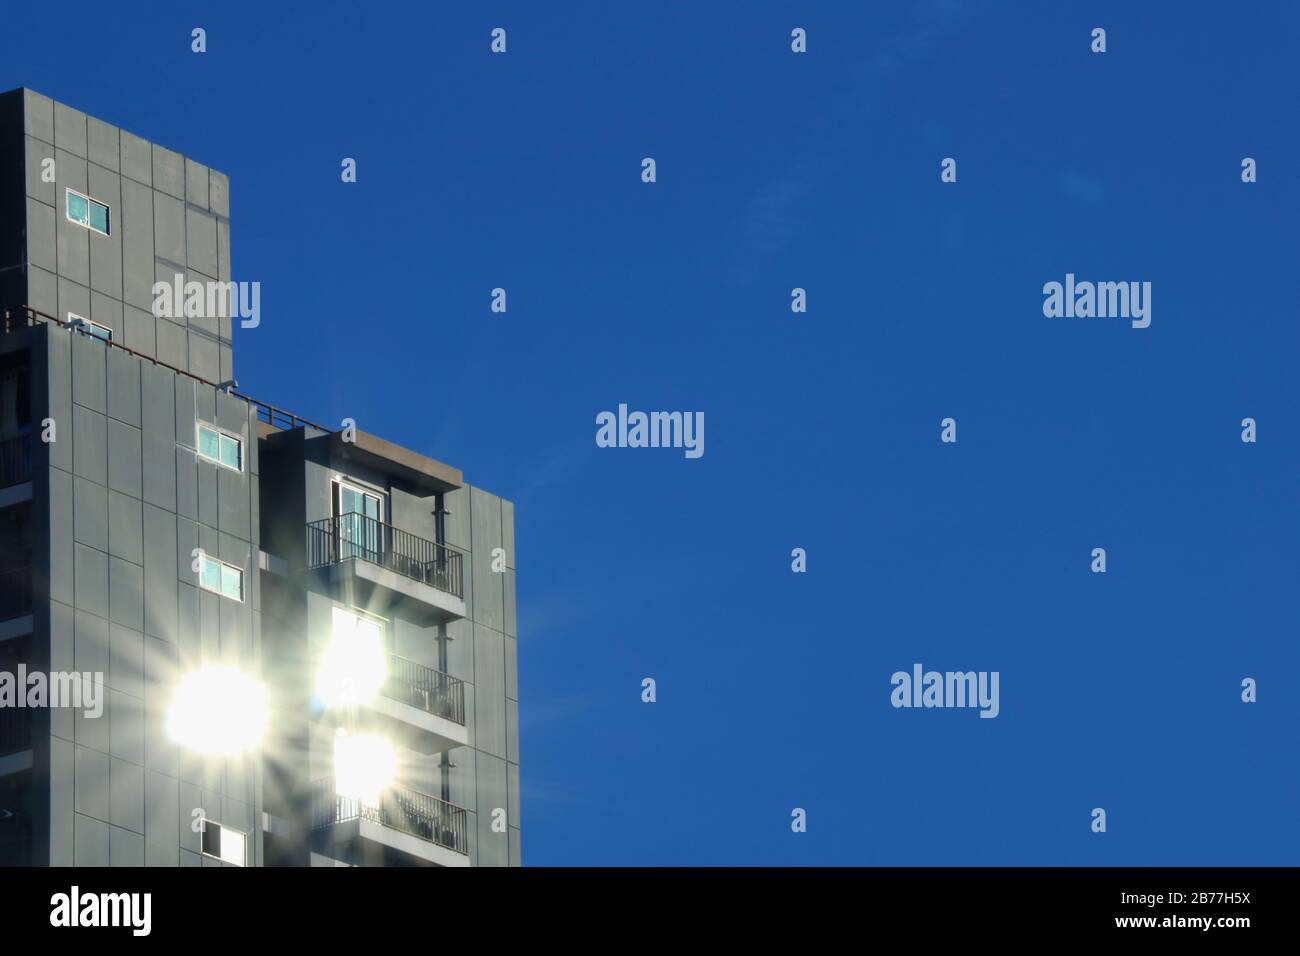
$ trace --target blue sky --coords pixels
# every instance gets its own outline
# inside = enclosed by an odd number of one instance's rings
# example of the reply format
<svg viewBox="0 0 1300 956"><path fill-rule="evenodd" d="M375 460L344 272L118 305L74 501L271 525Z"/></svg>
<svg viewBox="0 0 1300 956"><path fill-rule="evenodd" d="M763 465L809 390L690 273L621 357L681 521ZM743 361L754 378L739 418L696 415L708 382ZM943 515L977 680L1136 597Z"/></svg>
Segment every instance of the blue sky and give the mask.
<svg viewBox="0 0 1300 956"><path fill-rule="evenodd" d="M20 6L5 14L10 43L0 87L28 86L230 174L234 278L262 282L262 326L236 332L235 367L242 389L317 421L342 419L463 468L469 481L517 502L524 862L536 864L1296 864L1299 850L1295 590L1298 568L1295 229L1300 197L1295 99L1300 16L1293 4L925 2L886 4L478 4L315 4L299 15L266 3ZM889 676L918 662L937 670L999 670L1002 712L891 709ZM707 453L595 447L595 415L618 406L705 412ZM1043 317L1042 286L1070 272L1086 280L1152 282L1152 323ZM489 30L508 30L508 54L489 54ZM190 53L191 27L207 28L209 53ZM358 159L358 183L340 183L341 158ZM808 573L790 573L791 548L807 548ZM490 289L507 289L508 313L489 312ZM958 420L958 443L939 443L942 418ZM1091 808L1107 809L1108 833L1089 832ZM1107 549L1107 574L1088 572L1092 548ZM789 51L794 26L808 30L808 54ZM942 158L958 160L958 182L939 183ZM808 313L790 313L794 286L808 289ZM1245 676L1259 681L1258 704L1238 699ZM1089 51L1094 26L1109 31L1104 56ZM1240 442L1244 416L1258 420L1258 443ZM808 810L808 833L791 833L793 807ZM1258 183L1239 180L1245 156L1258 160ZM656 158L658 182L640 182L644 156ZM640 702L645 676L658 681L658 702ZM86 54L67 55L74 21Z"/></svg>

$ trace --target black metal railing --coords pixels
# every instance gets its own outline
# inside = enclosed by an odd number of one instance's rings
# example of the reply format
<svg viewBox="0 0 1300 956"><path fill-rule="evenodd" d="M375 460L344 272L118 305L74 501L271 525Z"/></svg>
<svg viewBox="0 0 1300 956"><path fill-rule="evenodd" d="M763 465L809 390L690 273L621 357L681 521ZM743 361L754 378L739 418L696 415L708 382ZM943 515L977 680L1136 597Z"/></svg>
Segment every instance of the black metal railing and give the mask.
<svg viewBox="0 0 1300 956"><path fill-rule="evenodd" d="M0 620L8 620L32 613L32 567L20 567L10 570L0 571Z"/></svg>
<svg viewBox="0 0 1300 956"><path fill-rule="evenodd" d="M385 790L375 803L338 794L332 777L316 782L313 792L312 825L315 830L354 820L366 820L416 837L463 854L468 854L467 813L463 808L421 792L395 787Z"/></svg>
<svg viewBox="0 0 1300 956"><path fill-rule="evenodd" d="M327 433L332 430L270 404L241 393L236 393L254 407L259 420L279 430L291 430L305 426Z"/></svg>
<svg viewBox="0 0 1300 956"><path fill-rule="evenodd" d="M307 559L309 568L320 567L355 558L379 565L458 597L463 597L463 552L451 546L430 541L357 512L308 523Z"/></svg>
<svg viewBox="0 0 1300 956"><path fill-rule="evenodd" d="M399 656L389 655L388 662L389 670L387 679L380 691L384 696L418 708L461 725L465 725L465 705L464 682L445 673Z"/></svg>
<svg viewBox="0 0 1300 956"><path fill-rule="evenodd" d="M31 480L30 434L0 439L0 488L5 488Z"/></svg>
<svg viewBox="0 0 1300 956"><path fill-rule="evenodd" d="M31 711L27 708L21 708L10 706L0 706L0 756L23 751L31 748Z"/></svg>
<svg viewBox="0 0 1300 956"><path fill-rule="evenodd" d="M239 391L229 383L215 383L116 341L100 339L111 349L116 349L201 383L224 391L253 405L260 420L278 429L283 430L307 426L329 434L332 430ZM5 312L0 323L0 332L6 334L18 329L41 324L48 324L85 335L92 335L91 331L85 326L78 326L74 329L70 323L26 305Z"/></svg>

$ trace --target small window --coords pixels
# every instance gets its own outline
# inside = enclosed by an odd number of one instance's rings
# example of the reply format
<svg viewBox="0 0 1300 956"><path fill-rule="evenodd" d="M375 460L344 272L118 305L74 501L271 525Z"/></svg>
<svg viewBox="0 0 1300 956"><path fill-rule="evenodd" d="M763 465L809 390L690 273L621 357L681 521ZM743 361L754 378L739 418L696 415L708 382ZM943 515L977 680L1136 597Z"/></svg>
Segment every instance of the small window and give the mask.
<svg viewBox="0 0 1300 956"><path fill-rule="evenodd" d="M237 601L243 601L243 592L242 588L243 574L242 570L222 564L222 584L221 591L223 595Z"/></svg>
<svg viewBox="0 0 1300 956"><path fill-rule="evenodd" d="M206 589L220 593L222 589L221 563L204 558L201 565L201 585Z"/></svg>
<svg viewBox="0 0 1300 956"><path fill-rule="evenodd" d="M109 207L68 188L66 192L66 213L69 220L106 236L110 235L110 212Z"/></svg>
<svg viewBox="0 0 1300 956"><path fill-rule="evenodd" d="M87 334L107 342L112 342L112 329L69 312L68 317L69 326L75 326Z"/></svg>
<svg viewBox="0 0 1300 956"><path fill-rule="evenodd" d="M243 573L241 569L202 554L200 568L200 583L203 588L237 601L243 601Z"/></svg>
<svg viewBox="0 0 1300 956"><path fill-rule="evenodd" d="M200 455L214 461L219 460L219 433L213 429L200 425L198 431L198 451Z"/></svg>
<svg viewBox="0 0 1300 956"><path fill-rule="evenodd" d="M241 457L241 445L239 440L222 433L219 444L219 457L221 463L235 470L242 470Z"/></svg>
<svg viewBox="0 0 1300 956"><path fill-rule="evenodd" d="M67 215L70 220L84 226L89 227L90 220L89 215L89 200L83 196L69 191L67 193Z"/></svg>
<svg viewBox="0 0 1300 956"><path fill-rule="evenodd" d="M237 471L242 471L242 444L239 439L204 424L198 424L198 453L201 457Z"/></svg>
<svg viewBox="0 0 1300 956"><path fill-rule="evenodd" d="M92 230L102 233L107 236L109 232L109 228L108 215L109 211L107 206L91 201L89 204L89 225Z"/></svg>
<svg viewBox="0 0 1300 956"><path fill-rule="evenodd" d="M246 854L245 849L246 841L244 833L205 819L203 823L202 844L202 854L239 866L245 866Z"/></svg>

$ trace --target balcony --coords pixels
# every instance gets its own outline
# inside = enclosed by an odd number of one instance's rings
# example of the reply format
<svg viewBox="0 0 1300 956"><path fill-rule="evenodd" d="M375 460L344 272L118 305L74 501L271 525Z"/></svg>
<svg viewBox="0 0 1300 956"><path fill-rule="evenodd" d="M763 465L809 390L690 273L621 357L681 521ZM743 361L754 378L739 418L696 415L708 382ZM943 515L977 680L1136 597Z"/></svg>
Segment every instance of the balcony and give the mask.
<svg viewBox="0 0 1300 956"><path fill-rule="evenodd" d="M464 553L448 545L436 543L355 512L307 524L307 568L326 569L332 581L349 589L352 602L380 614L399 606L416 619L429 623L467 616L463 588Z"/></svg>
<svg viewBox="0 0 1300 956"><path fill-rule="evenodd" d="M332 845L345 851L344 855L390 863L421 865L469 866L467 827L467 813L464 809L430 795L398 787L389 788L373 803L337 794L332 777L314 784L312 796L312 828Z"/></svg>
<svg viewBox="0 0 1300 956"><path fill-rule="evenodd" d="M418 708L425 712L464 726L465 722L464 682L445 673L395 655L389 655L389 679L381 691L384 696Z"/></svg>
<svg viewBox="0 0 1300 956"><path fill-rule="evenodd" d="M391 654L388 659L388 678L377 696L368 703L360 714L363 723L383 736L406 748L422 754L440 753L469 743L465 722L465 683L442 672Z"/></svg>

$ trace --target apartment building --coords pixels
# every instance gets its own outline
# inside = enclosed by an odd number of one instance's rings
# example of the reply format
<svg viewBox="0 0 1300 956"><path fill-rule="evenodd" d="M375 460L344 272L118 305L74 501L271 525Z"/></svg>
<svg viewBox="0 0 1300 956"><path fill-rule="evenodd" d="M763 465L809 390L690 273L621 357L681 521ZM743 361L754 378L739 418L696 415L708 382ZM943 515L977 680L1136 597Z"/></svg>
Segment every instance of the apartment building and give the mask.
<svg viewBox="0 0 1300 956"><path fill-rule="evenodd" d="M459 470L365 432L327 427L253 398L234 387L232 319L206 314L175 318L154 313L154 282L230 282L230 207L228 178L206 166L22 88L0 98L0 672L103 674L103 710L0 706L0 864L78 866L520 865L520 834L513 505L465 482ZM230 737L257 713L265 713L255 739L232 745Z"/></svg>

